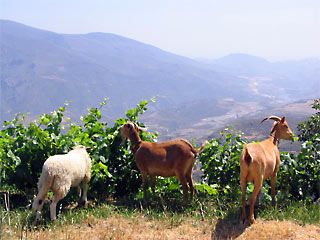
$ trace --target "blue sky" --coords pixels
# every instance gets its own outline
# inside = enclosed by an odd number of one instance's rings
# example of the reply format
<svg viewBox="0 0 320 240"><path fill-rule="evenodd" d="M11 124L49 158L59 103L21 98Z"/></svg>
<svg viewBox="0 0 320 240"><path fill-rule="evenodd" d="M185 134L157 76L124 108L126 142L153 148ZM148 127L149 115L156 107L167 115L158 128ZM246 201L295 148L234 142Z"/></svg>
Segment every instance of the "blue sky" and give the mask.
<svg viewBox="0 0 320 240"><path fill-rule="evenodd" d="M271 60L301 59L303 58L320 57L320 0L314 0L164 0L38 0L0 0L0 18L16 21L30 26L60 33L73 33L106 32L116 34L150 44L170 52L193 58L217 58L232 53L246 53L267 58Z"/></svg>

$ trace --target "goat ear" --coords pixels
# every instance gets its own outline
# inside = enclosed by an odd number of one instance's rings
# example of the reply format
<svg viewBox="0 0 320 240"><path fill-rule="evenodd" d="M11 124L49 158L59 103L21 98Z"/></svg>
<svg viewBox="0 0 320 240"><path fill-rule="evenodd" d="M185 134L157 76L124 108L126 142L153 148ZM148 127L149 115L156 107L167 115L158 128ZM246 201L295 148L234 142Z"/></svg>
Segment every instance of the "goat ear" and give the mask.
<svg viewBox="0 0 320 240"><path fill-rule="evenodd" d="M281 123L284 123L286 119L284 115L281 119Z"/></svg>

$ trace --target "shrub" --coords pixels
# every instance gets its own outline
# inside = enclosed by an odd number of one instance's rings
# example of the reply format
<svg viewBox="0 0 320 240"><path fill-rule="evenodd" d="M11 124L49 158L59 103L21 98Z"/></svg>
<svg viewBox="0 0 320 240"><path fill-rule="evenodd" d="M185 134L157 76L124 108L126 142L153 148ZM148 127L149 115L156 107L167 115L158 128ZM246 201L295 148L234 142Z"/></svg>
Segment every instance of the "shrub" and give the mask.
<svg viewBox="0 0 320 240"><path fill-rule="evenodd" d="M128 149L128 142L122 143L118 133L118 128L127 121L137 121L139 117L146 109L147 101L142 101L137 107L126 112L126 118L121 118L115 121L114 126L108 128L108 123L100 121L102 117L100 110L107 102L103 101L99 108L91 108L88 114L82 117L81 116L82 124L78 125L74 123L63 125L63 120L69 121L64 116L65 106L49 114L44 114L39 117L37 121L32 121L28 126L25 121L25 115L17 116L11 121L6 121L0 133L0 155L1 161L0 166L1 180L1 184L7 186L13 186L17 190L31 194L35 188L44 162L51 155L68 152L72 146L79 144L92 147L92 149L89 153L92 159L92 179L90 183L90 194L95 197L102 198L111 195L116 197L124 195L137 193L141 182L138 170L135 163L133 154ZM142 133L142 139L155 140L156 134Z"/></svg>
<svg viewBox="0 0 320 240"><path fill-rule="evenodd" d="M141 176L135 162L134 156L129 147L129 141L122 142L118 132L119 127L128 121L133 121L144 128L143 123L138 122L139 116L146 111L148 102L143 100L133 109L127 111L125 118L120 118L114 122L112 126L102 121L101 108L107 104L106 100L97 108L91 108L85 116L81 117L81 124L70 123L69 119L64 116L67 105L60 107L57 111L41 115L38 119L27 124L25 118L25 114L18 115L11 121L5 121L3 128L0 132L0 187L5 188L13 188L27 194L33 194L44 162L49 156L68 152L72 146L79 144L92 147L89 153L92 159L92 178L89 185L89 198L104 199L109 196L116 197L127 196L132 199L141 198ZM281 153L281 160L276 187L278 193L276 198L298 200L315 200L319 198L320 192L320 136L318 131L319 123L319 112L318 112L306 122L299 124L300 133L299 138L303 141L300 152L296 154L285 152ZM239 201L241 194L239 179L240 170L239 160L245 141L241 139L241 133L231 130L221 131L221 138L211 139L199 157L203 175L201 183L195 183L195 187L198 191L197 196L213 196L222 203ZM180 184L176 178L158 178L156 191L162 195L171 198L178 198L182 197ZM157 136L155 133L142 132L141 136L142 140L155 141ZM262 190L269 201L270 193L269 181L265 181ZM319 98L312 107L319 110ZM249 185L247 190L252 191L253 187Z"/></svg>
<svg viewBox="0 0 320 240"><path fill-rule="evenodd" d="M237 199L240 190L239 183L240 167L239 160L243 147L245 143L241 138L241 133L227 130L228 131L221 131L221 139L211 139L208 144L205 148L203 152L199 154L199 159L202 166L201 169L204 174L202 178L203 182L214 187L218 191L219 196L224 196L225 200L232 201Z"/></svg>

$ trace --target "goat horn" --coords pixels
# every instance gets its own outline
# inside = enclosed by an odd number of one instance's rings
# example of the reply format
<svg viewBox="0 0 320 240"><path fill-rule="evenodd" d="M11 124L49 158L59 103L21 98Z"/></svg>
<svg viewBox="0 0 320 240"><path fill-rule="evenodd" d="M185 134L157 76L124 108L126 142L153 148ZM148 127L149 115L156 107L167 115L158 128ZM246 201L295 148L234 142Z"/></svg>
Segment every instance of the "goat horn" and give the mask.
<svg viewBox="0 0 320 240"><path fill-rule="evenodd" d="M277 121L281 121L281 118L280 118L276 116L271 116L269 117L268 117L262 120L261 123L265 121L266 120L273 120L279 122Z"/></svg>
<svg viewBox="0 0 320 240"><path fill-rule="evenodd" d="M139 126L137 126L139 125L134 122L132 122L137 130L144 131L148 130L146 129L148 128L143 128Z"/></svg>

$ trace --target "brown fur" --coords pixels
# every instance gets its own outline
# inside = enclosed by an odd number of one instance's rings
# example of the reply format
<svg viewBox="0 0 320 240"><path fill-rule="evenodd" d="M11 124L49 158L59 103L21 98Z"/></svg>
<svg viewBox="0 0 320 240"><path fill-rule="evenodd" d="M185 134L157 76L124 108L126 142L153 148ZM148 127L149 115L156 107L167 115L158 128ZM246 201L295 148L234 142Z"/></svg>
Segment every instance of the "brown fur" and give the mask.
<svg viewBox="0 0 320 240"><path fill-rule="evenodd" d="M176 139L161 143L157 143L145 141L141 141L138 132L140 130L144 130L132 122L128 122L120 128L120 135L124 138L128 138L131 142L133 151L135 155L136 163L142 175L144 195L144 200L146 203L147 176L150 175L152 183L151 187L154 195L155 191L156 176L169 177L177 176L183 188L184 199L184 203L186 203L188 199L188 189L190 189L191 195L191 200L193 199L194 191L194 186L192 176L192 172L196 156L204 149L204 145L198 150L192 147L192 145L187 141L183 139Z"/></svg>
<svg viewBox="0 0 320 240"><path fill-rule="evenodd" d="M271 130L270 137L267 139L259 143L250 143L245 145L240 160L240 181L242 192L242 201L243 205L242 214L242 223L244 223L246 219L246 214L245 209L246 201L245 196L247 181L254 182L254 190L249 200L250 204L250 210L249 219L250 223L255 223L254 214L254 205L261 188L263 180L271 177L272 204L275 205L275 184L277 176L277 172L280 162L280 154L278 149L279 139L292 140L293 134L288 124L285 120L285 116L281 118L275 117L264 118L262 122L266 120L274 120L275 122Z"/></svg>

